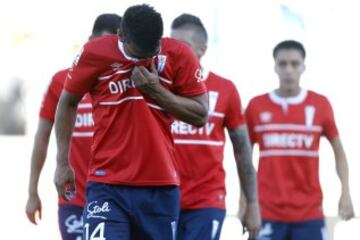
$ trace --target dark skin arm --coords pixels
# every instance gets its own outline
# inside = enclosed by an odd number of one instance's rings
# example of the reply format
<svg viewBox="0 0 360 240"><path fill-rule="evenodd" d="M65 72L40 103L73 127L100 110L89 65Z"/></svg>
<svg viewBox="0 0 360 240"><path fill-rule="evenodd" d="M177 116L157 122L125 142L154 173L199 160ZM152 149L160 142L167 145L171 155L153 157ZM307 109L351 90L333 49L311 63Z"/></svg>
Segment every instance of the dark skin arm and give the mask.
<svg viewBox="0 0 360 240"><path fill-rule="evenodd" d="M82 96L78 96L70 93L65 90L64 89L60 98L56 114L55 127L56 138L57 146L57 163L54 180L59 196L66 200L70 200L72 196L71 195L75 194L75 186L74 173L72 169L69 164L68 157L69 150L71 138L75 121L78 102L81 100Z"/></svg>
<svg viewBox="0 0 360 240"><path fill-rule="evenodd" d="M173 115L180 120L195 126L200 127L204 125L207 121L208 103L207 98L207 94L203 94L193 97L184 97L175 95L167 89L163 88L159 82L159 77L155 67L154 63L152 63L151 72L142 66L138 66L134 68L132 74L131 79L139 91L146 96L152 99L161 107L166 111Z"/></svg>
<svg viewBox="0 0 360 240"><path fill-rule="evenodd" d="M246 199L246 205L242 218L241 216L241 221L244 227L249 233L249 239L255 239L260 229L261 225L261 220L258 202L257 191L256 177L256 173L252 161L252 148L249 139L247 130L246 125L242 125L228 132L230 136L232 142L237 169L238 174L240 182L241 189Z"/></svg>
<svg viewBox="0 0 360 240"><path fill-rule="evenodd" d="M36 215L38 216L38 219L41 219L42 211L42 207L40 198L38 192L38 184L41 172L45 162L46 158L49 140L53 125L53 122L45 119L40 118L34 141L33 149L31 159L31 166L29 184L28 190L29 194L26 206L26 213L28 218L33 224L37 224Z"/></svg>

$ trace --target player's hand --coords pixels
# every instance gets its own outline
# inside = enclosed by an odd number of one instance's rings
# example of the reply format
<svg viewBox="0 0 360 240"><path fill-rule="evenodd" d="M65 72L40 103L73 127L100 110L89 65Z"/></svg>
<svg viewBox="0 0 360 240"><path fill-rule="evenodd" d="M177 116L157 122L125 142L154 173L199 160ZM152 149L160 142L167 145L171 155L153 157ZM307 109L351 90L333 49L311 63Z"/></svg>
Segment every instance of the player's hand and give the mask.
<svg viewBox="0 0 360 240"><path fill-rule="evenodd" d="M155 90L153 89L159 86L159 78L158 73L156 69L154 61L152 61L151 66L151 71L149 71L146 67L142 66L135 66L133 70L132 69L131 79L133 82L136 88L140 90L140 91L145 94L150 93Z"/></svg>
<svg viewBox="0 0 360 240"><path fill-rule="evenodd" d="M42 210L42 206L41 201L38 195L39 194L30 194L26 205L26 214L31 223L37 225L37 221L41 220Z"/></svg>
<svg viewBox="0 0 360 240"><path fill-rule="evenodd" d="M355 216L354 211L352 201L349 193L342 193L339 202L339 206L338 211L339 216L342 220L346 220L346 221L351 219Z"/></svg>
<svg viewBox="0 0 360 240"><path fill-rule="evenodd" d="M62 165L58 164L56 168L54 180L55 185L59 196L65 200L68 201L75 197L75 180L74 173L70 166L68 165Z"/></svg>
<svg viewBox="0 0 360 240"><path fill-rule="evenodd" d="M242 224L245 232L246 230L249 234L249 239L256 239L261 227L261 220L259 207L258 203L254 202L256 203L247 203L247 205L243 216L241 219Z"/></svg>

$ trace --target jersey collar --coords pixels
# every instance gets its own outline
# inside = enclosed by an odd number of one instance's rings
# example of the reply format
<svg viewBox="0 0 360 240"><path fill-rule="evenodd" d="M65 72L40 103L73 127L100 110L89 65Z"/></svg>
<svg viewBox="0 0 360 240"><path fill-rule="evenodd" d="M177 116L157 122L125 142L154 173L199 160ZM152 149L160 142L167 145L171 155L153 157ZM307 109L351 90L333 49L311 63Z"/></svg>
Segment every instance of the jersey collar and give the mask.
<svg viewBox="0 0 360 240"><path fill-rule="evenodd" d="M300 93L296 96L290 97L282 97L276 94L275 90L269 93L269 98L270 96L271 101L284 107L285 106L290 105L288 104L295 105L300 104L304 102L307 96L308 92L306 89L301 89Z"/></svg>
<svg viewBox="0 0 360 240"><path fill-rule="evenodd" d="M126 54L125 49L124 51L124 46L123 42L120 41L120 38L118 41L118 47L120 51L125 58L130 61L136 62L144 60L145 59L135 58L130 56ZM161 53L161 47L160 45L159 53L156 55L152 57L155 58L156 58L157 55Z"/></svg>

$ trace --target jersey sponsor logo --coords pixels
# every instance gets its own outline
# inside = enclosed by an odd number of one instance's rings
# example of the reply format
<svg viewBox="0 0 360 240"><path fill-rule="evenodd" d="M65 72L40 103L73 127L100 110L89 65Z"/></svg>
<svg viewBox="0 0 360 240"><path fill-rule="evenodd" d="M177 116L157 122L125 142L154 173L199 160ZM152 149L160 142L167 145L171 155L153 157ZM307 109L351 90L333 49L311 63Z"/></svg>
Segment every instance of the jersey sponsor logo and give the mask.
<svg viewBox="0 0 360 240"><path fill-rule="evenodd" d="M182 135L205 135L210 136L213 131L215 127L215 123L213 123L207 122L205 126L200 128L197 128L189 124L185 123L181 121L174 121L174 122L171 127L171 130L173 134Z"/></svg>
<svg viewBox="0 0 360 240"><path fill-rule="evenodd" d="M75 126L76 128L83 127L90 127L94 126L93 116L92 113L78 113L76 116Z"/></svg>
<svg viewBox="0 0 360 240"><path fill-rule="evenodd" d="M132 88L135 88L135 85L133 81L130 80L132 79L122 79L124 80L114 81L110 81L108 85L110 93L113 94L121 94Z"/></svg>
<svg viewBox="0 0 360 240"><path fill-rule="evenodd" d="M111 210L108 202L104 202L101 206L97 201L91 201L87 206L87 219L93 218L102 219L106 220L107 218L106 217L101 214L104 214L109 213Z"/></svg>
<svg viewBox="0 0 360 240"><path fill-rule="evenodd" d="M309 105L305 107L305 124L307 127L311 127L313 124L314 119L315 115L315 107L311 105Z"/></svg>
<svg viewBox="0 0 360 240"><path fill-rule="evenodd" d="M211 116L215 111L219 95L219 92L213 91L208 91L209 105L209 116Z"/></svg>
<svg viewBox="0 0 360 240"><path fill-rule="evenodd" d="M80 235L83 231L83 218L81 217L80 216L79 220L75 214L73 214L71 215L65 219L65 225L67 229L67 233L71 234L74 233L80 233Z"/></svg>
<svg viewBox="0 0 360 240"><path fill-rule="evenodd" d="M301 148L299 149L305 148L310 149L313 144L314 140L314 136L311 134L289 133L267 133L263 135L263 142L265 147L268 148L280 147L281 148Z"/></svg>
<svg viewBox="0 0 360 240"><path fill-rule="evenodd" d="M259 116L262 123L266 123L270 122L272 118L272 114L269 112L264 112L260 113L260 116Z"/></svg>

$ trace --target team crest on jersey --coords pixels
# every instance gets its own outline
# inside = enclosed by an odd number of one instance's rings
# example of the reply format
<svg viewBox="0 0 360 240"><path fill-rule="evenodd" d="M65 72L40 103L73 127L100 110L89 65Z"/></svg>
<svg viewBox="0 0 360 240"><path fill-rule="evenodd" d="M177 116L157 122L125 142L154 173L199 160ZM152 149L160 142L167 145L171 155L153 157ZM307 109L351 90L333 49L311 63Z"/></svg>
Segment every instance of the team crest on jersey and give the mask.
<svg viewBox="0 0 360 240"><path fill-rule="evenodd" d="M194 75L197 80L197 82L205 81L205 79L203 75L203 71L202 68L198 68L195 72L195 73Z"/></svg>
<svg viewBox="0 0 360 240"><path fill-rule="evenodd" d="M272 114L269 112L263 112L261 113L260 114L260 118L261 122L266 123L270 122L272 118Z"/></svg>
<svg viewBox="0 0 360 240"><path fill-rule="evenodd" d="M167 59L167 56L163 55L158 55L158 63L157 70L158 72L162 72L165 68L166 63Z"/></svg>

